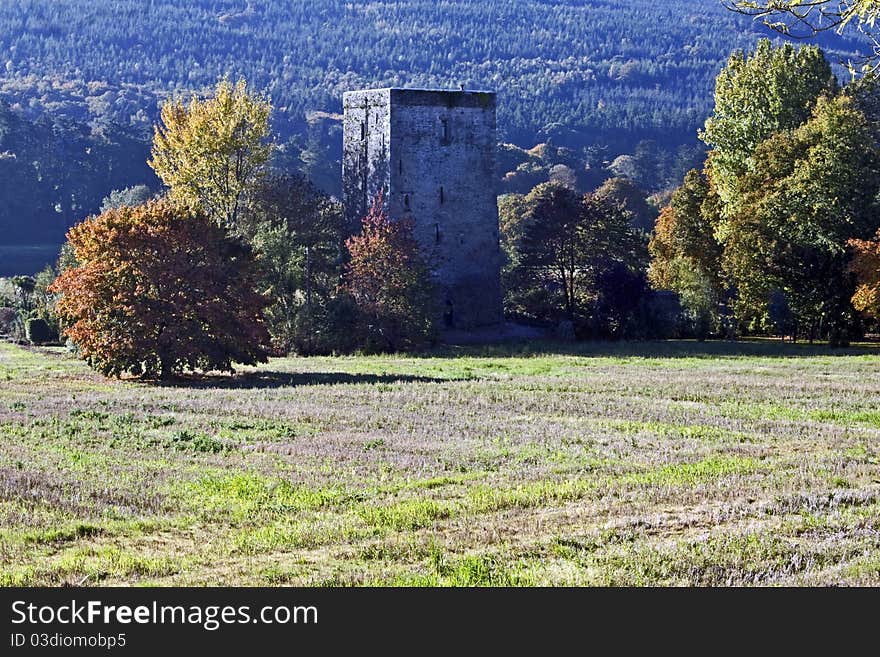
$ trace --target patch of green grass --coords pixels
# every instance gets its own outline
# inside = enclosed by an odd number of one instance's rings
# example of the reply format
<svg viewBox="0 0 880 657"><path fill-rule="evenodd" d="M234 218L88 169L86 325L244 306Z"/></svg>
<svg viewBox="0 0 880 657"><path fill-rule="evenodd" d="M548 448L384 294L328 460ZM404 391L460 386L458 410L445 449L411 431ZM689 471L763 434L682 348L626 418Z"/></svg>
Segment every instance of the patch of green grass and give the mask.
<svg viewBox="0 0 880 657"><path fill-rule="evenodd" d="M731 456L713 456L706 459L692 463L669 464L658 468L639 473L632 473L620 478L623 483L662 486L691 486L735 475L743 475L758 472L761 468L760 463L754 459Z"/></svg>
<svg viewBox="0 0 880 657"><path fill-rule="evenodd" d="M511 565L505 557L499 554L487 553L452 556L445 554L441 548L435 545L428 551L427 572L419 573L408 572L400 574L389 582L380 582L396 586L446 587L466 587L531 586L535 583L523 563Z"/></svg>
<svg viewBox="0 0 880 657"><path fill-rule="evenodd" d="M811 419L824 422L832 422L846 426L862 424L875 428L880 428L880 410L854 410L832 409L820 409L822 410L808 411L807 416Z"/></svg>
<svg viewBox="0 0 880 657"><path fill-rule="evenodd" d="M511 508L529 508L551 504L560 504L581 499L589 496L598 490L597 480L574 479L561 481L540 481L507 488L483 485L472 488L468 496L468 510L479 514L496 512Z"/></svg>
<svg viewBox="0 0 880 657"><path fill-rule="evenodd" d="M319 421L312 418L300 418L295 421L264 418L257 418L247 419L237 416L231 419L212 419L211 425L216 429L217 436L222 439L236 442L251 441L267 441L271 442L312 436L316 435L321 431L322 425Z"/></svg>
<svg viewBox="0 0 880 657"><path fill-rule="evenodd" d="M134 577L161 577L175 574L180 570L180 566L175 559L166 556L158 557L133 554L113 546L78 548L62 553L51 572L59 577L70 576L80 576L100 581L112 576L120 578Z"/></svg>
<svg viewBox="0 0 880 657"><path fill-rule="evenodd" d="M147 556L134 554L113 546L91 546L68 549L38 567L33 565L18 566L3 570L0 574L0 586L23 586L72 584L77 585L89 584L94 585L110 580L129 581L155 577L162 578L178 574L182 567L179 560L166 556Z"/></svg>
<svg viewBox="0 0 880 657"><path fill-rule="evenodd" d="M253 517L258 514L280 515L318 509L343 503L356 497L338 488L312 488L304 486L295 486L285 480L275 480L251 473L207 475L181 487L179 492L184 506L196 511L200 510L209 513L228 513L239 519Z"/></svg>
<svg viewBox="0 0 880 657"><path fill-rule="evenodd" d="M466 555L449 561L439 551L431 554L431 565L439 585L459 587L525 586L532 583L523 573L509 566L505 560L497 555L489 554Z"/></svg>
<svg viewBox="0 0 880 657"><path fill-rule="evenodd" d="M846 565L842 570L843 577L858 584L869 585L876 585L876 581L880 581L880 549L875 549L869 553L853 560Z"/></svg>
<svg viewBox="0 0 880 657"><path fill-rule="evenodd" d="M305 569L301 568L296 569L284 568L273 565L260 569L259 576L264 585L271 586L281 586L293 582L302 577Z"/></svg>
<svg viewBox="0 0 880 657"><path fill-rule="evenodd" d="M299 520L293 520L289 518L283 518L264 525L247 527L231 540L234 548L244 554L257 554L311 549L358 539L371 533L361 527L357 517L313 516Z"/></svg>
<svg viewBox="0 0 880 657"><path fill-rule="evenodd" d="M99 525L83 523L78 523L69 527L61 527L27 531L19 534L19 539L26 543L49 543L68 542L78 540L82 538L96 536L103 533L105 529Z"/></svg>
<svg viewBox="0 0 880 657"><path fill-rule="evenodd" d="M722 412L729 417L738 417L759 420L785 420L795 422L811 421L832 423L843 426L864 426L872 428L880 428L880 410L873 410L833 408L810 409L776 402L758 402L726 401L722 406Z"/></svg>
<svg viewBox="0 0 880 657"><path fill-rule="evenodd" d="M429 490L449 486L459 485L478 478L485 476L484 473L474 472L463 475L435 477L408 482L404 487L410 489L425 489Z"/></svg>
<svg viewBox="0 0 880 657"><path fill-rule="evenodd" d="M171 444L175 450L184 451L189 451L215 454L229 451L231 449L228 444L217 440L207 435L193 432L186 430L181 430L174 434L171 439Z"/></svg>
<svg viewBox="0 0 880 657"><path fill-rule="evenodd" d="M588 573L595 584L619 586L674 585L719 586L773 584L811 568L823 567L828 555L803 551L794 540L776 536L752 533L738 534L725 534L721 533L696 540L681 540L668 544L651 544L644 535L627 541L595 542L589 541L579 546L576 541L569 541L554 550L555 554L575 562Z"/></svg>
<svg viewBox="0 0 880 657"><path fill-rule="evenodd" d="M402 501L386 506L364 506L358 511L365 522L377 529L396 531L411 531L431 526L438 520L447 518L452 514L453 506L449 503L436 501L432 499L416 499Z"/></svg>
<svg viewBox="0 0 880 657"><path fill-rule="evenodd" d="M591 420L590 424L611 431L628 435L654 435L662 438L695 440L709 443L728 442L744 443L749 442L754 442L755 436L747 432L739 431L733 431L720 427L708 425L683 425L666 422L652 421L622 420Z"/></svg>

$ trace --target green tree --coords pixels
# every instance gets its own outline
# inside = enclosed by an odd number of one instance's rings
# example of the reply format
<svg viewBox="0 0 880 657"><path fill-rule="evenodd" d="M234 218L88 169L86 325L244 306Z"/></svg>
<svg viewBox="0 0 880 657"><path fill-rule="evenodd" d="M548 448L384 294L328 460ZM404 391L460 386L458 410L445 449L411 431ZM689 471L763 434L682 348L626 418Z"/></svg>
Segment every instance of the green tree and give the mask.
<svg viewBox="0 0 880 657"><path fill-rule="evenodd" d="M260 289L272 302L266 310L267 323L276 349L284 352L295 350L300 353L326 352L333 349L329 313L331 303L342 274L343 230L343 217L340 205L320 192L303 176L287 174L270 175L259 183L250 195L248 205L241 217L241 229L254 247L261 266Z"/></svg>
<svg viewBox="0 0 880 657"><path fill-rule="evenodd" d="M538 293L544 297L555 288L559 294L552 294L545 302L551 305L546 309L537 307L534 298L528 305L529 314L542 314L556 310L560 304L565 317L573 320L580 309L588 272L584 271L581 261L590 248L590 237L582 228L580 221L580 195L569 187L551 183L542 183L534 188L524 199L526 209L523 218L522 234L517 243L518 274L517 279L530 288L537 288Z"/></svg>
<svg viewBox="0 0 880 657"><path fill-rule="evenodd" d="M833 95L836 91L836 82L830 66L819 47L794 48L789 43L775 48L769 40L761 40L753 53L735 52L717 78L714 111L700 136L710 148L711 177L725 208L725 216L738 195L737 182L741 176L755 168L751 158L758 145L772 135L781 131L794 130L808 119L819 97L823 95Z"/></svg>
<svg viewBox="0 0 880 657"><path fill-rule="evenodd" d="M502 288L504 292L504 307L506 312L511 315L522 314L524 306L521 295L528 287L518 280L522 272L519 263L518 243L521 238L526 207L524 194L508 193L498 197L500 247L504 256L502 268Z"/></svg>
<svg viewBox="0 0 880 657"><path fill-rule="evenodd" d="M832 341L843 341L851 327L854 284L848 269L849 257L846 246L849 239L866 239L878 228L876 197L880 188L880 153L873 139L872 127L851 98L844 95L819 101L810 120L792 132L778 133L761 144L753 154L754 170L744 175L739 185L743 195L731 220L731 227L723 254L724 268L737 289L737 317L756 326L765 325L768 299L777 290L783 293L800 331L811 338L827 334Z"/></svg>
<svg viewBox="0 0 880 657"><path fill-rule="evenodd" d="M10 278L9 281L13 292L12 296L13 306L17 308L23 314L27 315L34 309L34 293L36 286L36 282L35 277L26 275L18 275Z"/></svg>
<svg viewBox="0 0 880 657"><path fill-rule="evenodd" d="M102 201L100 209L102 213L108 210L126 206L134 207L145 203L154 196L154 192L146 185L138 185L119 190L113 190Z"/></svg>
<svg viewBox="0 0 880 657"><path fill-rule="evenodd" d="M256 181L263 176L271 154L269 118L272 109L269 100L257 94L249 93L244 78L234 84L225 79L217 84L212 97L203 100L193 97L187 105L180 97L166 102L161 111L162 124L155 127L150 165L169 188L173 200L201 207L222 227L235 228L247 192Z"/></svg>
<svg viewBox="0 0 880 657"><path fill-rule="evenodd" d="M529 315L574 320L583 319L597 295L596 286L600 273L618 263L637 269L642 262L643 244L631 226L629 214L617 204L593 194L581 196L566 186L545 182L537 187L524 198L525 208L520 235L516 245L518 283L534 293L525 295L525 310Z"/></svg>
<svg viewBox="0 0 880 657"><path fill-rule="evenodd" d="M596 195L619 205L630 214L632 226L645 233L649 233L653 229L658 213L647 201L647 194L632 181L626 178L615 177L607 180L595 191Z"/></svg>
<svg viewBox="0 0 880 657"><path fill-rule="evenodd" d="M49 329L53 331L57 336L59 329L59 323L55 311L55 303L58 297L47 290L56 277L56 271L52 266L48 265L34 277L34 285L33 296L34 308L32 312L32 317L40 319L44 321Z"/></svg>

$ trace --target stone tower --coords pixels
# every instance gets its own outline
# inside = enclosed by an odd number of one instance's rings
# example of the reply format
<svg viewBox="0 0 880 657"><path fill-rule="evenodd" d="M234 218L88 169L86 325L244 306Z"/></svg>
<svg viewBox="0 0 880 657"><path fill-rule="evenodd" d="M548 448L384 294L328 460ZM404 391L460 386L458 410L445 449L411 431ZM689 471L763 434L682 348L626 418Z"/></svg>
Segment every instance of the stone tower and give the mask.
<svg viewBox="0 0 880 657"><path fill-rule="evenodd" d="M415 236L429 262L437 284L442 323L447 328L467 329L500 324L502 317L500 276L501 262L495 180L496 136L496 94L483 92L403 89L380 89L349 92L344 95L343 197L347 221L355 232L378 191L383 190L391 218L411 217L415 225Z"/></svg>

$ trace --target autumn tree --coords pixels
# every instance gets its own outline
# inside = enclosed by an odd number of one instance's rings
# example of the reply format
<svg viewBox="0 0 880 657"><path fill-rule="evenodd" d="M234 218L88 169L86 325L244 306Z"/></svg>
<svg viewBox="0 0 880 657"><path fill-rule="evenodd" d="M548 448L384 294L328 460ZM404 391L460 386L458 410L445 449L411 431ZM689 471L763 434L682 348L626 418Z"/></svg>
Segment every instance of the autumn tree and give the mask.
<svg viewBox="0 0 880 657"><path fill-rule="evenodd" d="M655 288L672 290L678 293L694 332L699 337L707 337L709 333L718 330L720 321L719 308L725 289L721 268L722 246L715 237L718 209L717 197L707 177L696 169L687 174L681 187L674 192L670 204L660 212L649 247L652 261L647 275Z"/></svg>
<svg viewBox="0 0 880 657"><path fill-rule="evenodd" d="M213 222L203 210L187 210L164 199L136 207L123 206L88 219L69 230L68 241L74 252L76 265L65 269L48 289L60 295L56 308L66 327L65 334L79 347L81 356L93 367L106 375L117 376L128 373L149 378L166 378L188 370L233 371L233 363L250 364L266 361L269 338L262 315L266 300L254 291L257 275L250 249Z"/></svg>
<svg viewBox="0 0 880 657"><path fill-rule="evenodd" d="M345 289L354 301L359 312L358 330L362 345L370 350L391 351L415 348L428 342L434 334L437 312L430 273L413 234L413 222L408 219L392 219L385 209L383 196L379 193L362 222L360 234L350 237L345 243L350 256L345 275Z"/></svg>
<svg viewBox="0 0 880 657"><path fill-rule="evenodd" d="M149 163L169 189L172 200L200 207L220 226L235 228L247 191L263 175L271 153L269 120L271 107L268 99L248 91L245 79L234 84L225 78L217 85L213 96L202 100L194 96L187 104L180 97L167 101L161 109L161 124L155 127L152 157Z"/></svg>

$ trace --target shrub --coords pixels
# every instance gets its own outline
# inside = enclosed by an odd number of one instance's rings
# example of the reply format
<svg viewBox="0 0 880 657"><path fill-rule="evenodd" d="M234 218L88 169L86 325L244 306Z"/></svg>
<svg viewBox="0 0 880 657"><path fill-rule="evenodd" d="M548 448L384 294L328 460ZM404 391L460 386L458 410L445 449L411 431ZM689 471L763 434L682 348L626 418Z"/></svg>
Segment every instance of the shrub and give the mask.
<svg viewBox="0 0 880 657"><path fill-rule="evenodd" d="M36 318L30 318L25 323L26 337L28 341L34 344L43 344L58 341L58 334L44 319Z"/></svg>
<svg viewBox="0 0 880 657"><path fill-rule="evenodd" d="M0 335L12 336L16 325L19 320L19 314L14 308L8 307L0 307Z"/></svg>

